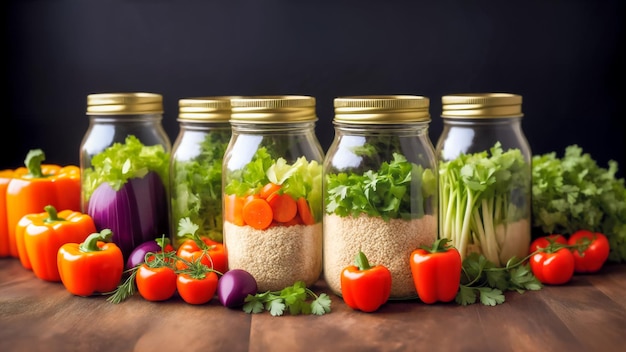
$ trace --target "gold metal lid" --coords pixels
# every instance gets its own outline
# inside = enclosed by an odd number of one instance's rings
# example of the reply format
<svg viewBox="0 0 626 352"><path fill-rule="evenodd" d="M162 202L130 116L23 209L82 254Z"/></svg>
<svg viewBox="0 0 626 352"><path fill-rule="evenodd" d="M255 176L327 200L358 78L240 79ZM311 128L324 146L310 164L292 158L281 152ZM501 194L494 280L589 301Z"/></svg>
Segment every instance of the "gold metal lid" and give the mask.
<svg viewBox="0 0 626 352"><path fill-rule="evenodd" d="M146 114L163 113L163 100L162 95L151 93L110 93L90 94L87 98L87 115L119 115Z"/></svg>
<svg viewBox="0 0 626 352"><path fill-rule="evenodd" d="M491 118L514 117L522 117L523 115L521 108L522 104L522 96L514 94L504 93L478 93L476 94L457 94L447 95L442 97L442 117L446 118Z"/></svg>
<svg viewBox="0 0 626 352"><path fill-rule="evenodd" d="M184 98L179 100L179 112L178 119L179 121L202 122L228 122L231 115L231 102L232 96L213 96L207 97Z"/></svg>
<svg viewBox="0 0 626 352"><path fill-rule="evenodd" d="M339 97L334 99L335 116L334 121L339 122L365 124L396 124L427 121L430 121L429 104L429 100L427 97L411 95L381 95L379 96L359 96Z"/></svg>
<svg viewBox="0 0 626 352"><path fill-rule="evenodd" d="M269 123L296 122L307 122L316 121L317 117L315 109L316 105L316 101L314 97L309 96L291 95L286 95L282 96L260 96L238 97L231 99L232 114L230 122Z"/></svg>

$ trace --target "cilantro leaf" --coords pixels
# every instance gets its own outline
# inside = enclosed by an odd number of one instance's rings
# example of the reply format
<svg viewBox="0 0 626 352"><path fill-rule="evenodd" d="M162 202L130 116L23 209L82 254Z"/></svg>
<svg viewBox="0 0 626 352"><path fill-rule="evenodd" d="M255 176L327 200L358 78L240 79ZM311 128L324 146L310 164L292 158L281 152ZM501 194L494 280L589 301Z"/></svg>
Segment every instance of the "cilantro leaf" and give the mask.
<svg viewBox="0 0 626 352"><path fill-rule="evenodd" d="M287 310L291 315L306 314L322 315L331 312L331 299L327 294L323 293L318 296L313 291L306 287L304 281L297 281L291 286L285 288L279 291L269 291L247 296L243 307L244 312L251 314L256 313L260 313L266 310L273 316L282 316ZM310 297L314 300L309 301Z"/></svg>

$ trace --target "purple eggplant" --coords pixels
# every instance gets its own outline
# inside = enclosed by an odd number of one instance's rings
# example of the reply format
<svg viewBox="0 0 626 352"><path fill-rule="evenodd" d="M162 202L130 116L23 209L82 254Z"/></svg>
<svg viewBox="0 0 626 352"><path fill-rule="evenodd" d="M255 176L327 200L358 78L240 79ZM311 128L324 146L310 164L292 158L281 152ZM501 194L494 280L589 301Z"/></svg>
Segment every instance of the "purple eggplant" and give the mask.
<svg viewBox="0 0 626 352"><path fill-rule="evenodd" d="M246 297L249 294L253 295L257 293L258 286L254 277L247 271L240 269L232 269L225 272L218 281L217 292L218 298L222 305L226 307L231 308L242 306Z"/></svg>
<svg viewBox="0 0 626 352"><path fill-rule="evenodd" d="M169 226L166 194L164 185L157 173L152 171L141 178L131 178L121 187L119 191L115 191L108 183L104 182L95 189L87 205L87 212L93 219L97 229L109 228L113 233L112 242L119 246L127 261L132 251L138 246L143 243L169 233Z"/></svg>
<svg viewBox="0 0 626 352"><path fill-rule="evenodd" d="M156 240L149 240L135 247L129 256L126 262L126 269L129 269L141 264L145 261L146 254L151 252L156 253L162 250L161 246L160 246Z"/></svg>

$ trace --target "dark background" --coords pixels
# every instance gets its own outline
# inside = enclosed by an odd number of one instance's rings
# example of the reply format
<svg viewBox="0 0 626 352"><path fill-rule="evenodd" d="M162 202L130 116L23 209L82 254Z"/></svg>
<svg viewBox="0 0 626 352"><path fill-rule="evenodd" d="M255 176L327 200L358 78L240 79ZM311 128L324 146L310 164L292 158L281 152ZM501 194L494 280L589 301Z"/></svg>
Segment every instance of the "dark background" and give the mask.
<svg viewBox="0 0 626 352"><path fill-rule="evenodd" d="M366 94L415 94L430 97L432 120L429 132L434 145L442 129L440 96L452 93L485 92L508 92L523 95L523 127L534 154L556 151L560 156L567 145L578 144L605 168L609 159L618 161L622 178L626 167L626 133L623 110L626 54L624 25L626 0L505 1L267 1L115 0L105 1L20 0L4 2L4 92L2 96L2 124L0 128L0 169L21 166L28 149L43 148L50 163L78 164L78 147L87 128L86 96L91 93L138 91L161 93L164 97L165 111L163 123L172 143L178 132L177 114L179 98L214 95L302 94L316 96L318 116L317 135L325 151L333 138L333 97Z"/></svg>

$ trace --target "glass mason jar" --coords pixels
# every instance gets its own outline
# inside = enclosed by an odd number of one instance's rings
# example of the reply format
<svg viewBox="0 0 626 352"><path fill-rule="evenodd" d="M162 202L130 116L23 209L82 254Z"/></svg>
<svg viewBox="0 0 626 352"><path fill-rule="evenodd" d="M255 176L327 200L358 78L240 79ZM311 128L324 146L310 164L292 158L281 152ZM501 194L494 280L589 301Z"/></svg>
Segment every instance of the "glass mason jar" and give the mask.
<svg viewBox="0 0 626 352"><path fill-rule="evenodd" d="M521 259L527 256L531 238L531 151L522 129L522 97L514 94L500 93L446 95L442 97L443 130L436 146L436 152L439 159L440 223L440 237L447 237L460 252L463 259L473 252L484 255L486 259L499 266L505 266L508 260L514 257Z"/></svg>
<svg viewBox="0 0 626 352"><path fill-rule="evenodd" d="M233 98L231 119L232 137L224 156L223 173L223 190L224 244L227 254L229 269L244 269L255 277L260 292L280 290L302 280L309 287L319 279L322 267L322 241L321 208L322 170L323 152L315 133L316 114L314 97L289 95L285 96L264 96Z"/></svg>
<svg viewBox="0 0 626 352"><path fill-rule="evenodd" d="M217 242L223 242L222 228L223 224L222 213L222 164L225 151L231 137L231 128L229 122L231 112L230 103L230 97L200 97L200 98L179 99L179 113L178 120L180 129L172 149L170 168L170 175L171 237L174 247L178 248L182 239L177 233L178 224L181 219L187 217L199 227L196 235L205 236Z"/></svg>
<svg viewBox="0 0 626 352"><path fill-rule="evenodd" d="M434 148L429 138L428 129L430 119L428 98L410 95L384 96L365 96L341 97L334 100L335 116L333 122L335 126L335 137L325 157L323 166L324 212L324 277L330 289L336 294L341 296L341 272L345 267L353 264L358 253L363 252L371 265L384 265L390 270L392 277L390 299L413 299L417 295L410 267L410 256L412 251L422 246L431 246L437 238L437 214L438 210L437 165Z"/></svg>
<svg viewBox="0 0 626 352"><path fill-rule="evenodd" d="M135 247L146 241L168 235L170 229L169 225L168 202L170 141L162 126L163 103L161 95L150 93L104 93L87 95L87 114L89 118L89 125L80 146L82 210L92 216L98 231L108 227L113 233L113 242L119 246L126 260Z"/></svg>

